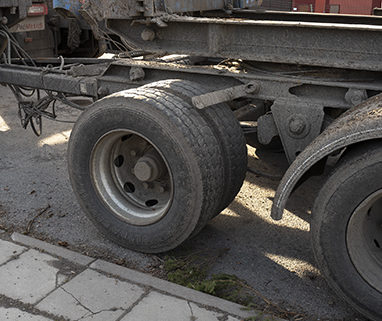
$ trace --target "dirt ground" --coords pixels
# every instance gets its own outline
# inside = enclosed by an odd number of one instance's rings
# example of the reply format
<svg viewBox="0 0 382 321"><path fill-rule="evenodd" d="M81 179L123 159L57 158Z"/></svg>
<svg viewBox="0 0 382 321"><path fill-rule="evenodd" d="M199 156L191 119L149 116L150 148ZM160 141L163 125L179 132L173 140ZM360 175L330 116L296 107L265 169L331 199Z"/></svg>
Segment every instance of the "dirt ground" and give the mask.
<svg viewBox="0 0 382 321"><path fill-rule="evenodd" d="M255 291L260 306L272 306L301 315L300 320L364 320L341 301L331 292L316 267L310 245L309 225L310 217L310 208L322 179L310 179L295 192L289 203L285 218L279 222L273 221L269 215L273 197L278 184L277 180L248 173L244 186L232 205L216 218L197 236L171 254L177 255L183 251L207 253L215 259L210 272L233 274L246 281ZM90 255L121 263L140 270L158 274L163 266L163 256L145 255L124 249L103 238L84 215L74 197L68 178L66 164L66 149L72 124L44 121L43 126L44 131L41 137L34 136L30 128L22 129L17 114L17 104L7 87L0 87L0 227L21 232L29 232L32 236L75 249ZM278 176L282 175L288 165L282 153L260 153L251 148L249 152L249 166L258 172ZM59 119L76 119L78 112L64 107L59 107Z"/></svg>

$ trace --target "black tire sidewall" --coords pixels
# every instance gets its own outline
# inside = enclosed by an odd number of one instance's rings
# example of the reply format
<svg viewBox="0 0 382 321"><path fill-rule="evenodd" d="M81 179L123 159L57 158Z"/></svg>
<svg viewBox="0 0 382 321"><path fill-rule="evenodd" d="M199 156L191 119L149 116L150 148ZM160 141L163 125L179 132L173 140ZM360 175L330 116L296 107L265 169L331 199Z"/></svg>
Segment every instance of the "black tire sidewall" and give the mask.
<svg viewBox="0 0 382 321"><path fill-rule="evenodd" d="M132 100L127 110L126 105L126 98L114 98L101 101L89 111L88 115L83 114L73 130L68 151L69 172L73 187L82 207L86 213L96 225L107 237L124 246L146 252L155 252L173 248L175 244L179 244L191 234L199 218L195 213L200 213L203 189L201 185L201 177L196 160L190 152L188 144L172 122L154 108L150 108L145 104ZM170 167L173 179L174 191L173 201L167 214L159 221L153 224L145 226L137 226L129 224L114 215L98 196L91 179L90 166L90 157L93 148L99 139L108 132L119 129L127 129L143 134L156 146L160 146L160 150ZM108 113L102 112L108 107ZM81 133L86 133L86 137L82 137Z"/></svg>
<svg viewBox="0 0 382 321"><path fill-rule="evenodd" d="M360 204L364 200L376 191L382 189L382 163L381 152L351 158L340 165L324 185L317 199L313 210L312 233L313 246L316 258L320 268L335 291L354 306L362 313L376 320L382 319L382 293L378 291L367 283L358 272L352 262L347 250L346 235L348 223L354 211Z"/></svg>

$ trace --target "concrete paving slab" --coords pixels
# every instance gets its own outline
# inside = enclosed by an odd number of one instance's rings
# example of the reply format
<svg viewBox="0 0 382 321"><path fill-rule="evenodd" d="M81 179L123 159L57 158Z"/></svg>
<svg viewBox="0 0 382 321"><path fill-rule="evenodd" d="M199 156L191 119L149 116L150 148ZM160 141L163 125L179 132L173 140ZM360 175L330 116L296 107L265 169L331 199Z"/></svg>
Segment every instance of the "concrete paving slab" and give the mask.
<svg viewBox="0 0 382 321"><path fill-rule="evenodd" d="M81 319L81 321L87 320L98 321L103 321L107 320L110 321L117 320L125 311L121 309L116 309L113 311L99 311L95 312L91 311L85 306L75 297L70 293L61 288L60 288L55 291L39 304L38 303L37 308L41 311L45 311L49 313L54 315L61 316L69 320L77 320Z"/></svg>
<svg viewBox="0 0 382 321"><path fill-rule="evenodd" d="M121 321L167 321L171 320L184 321L196 320L201 321L219 321L224 315L198 307L196 304L188 302L188 301L176 298L153 291L128 313Z"/></svg>
<svg viewBox="0 0 382 321"><path fill-rule="evenodd" d="M12 258L13 256L21 254L22 252L26 250L26 248L7 241L1 240L0 241L0 265L4 264L6 262Z"/></svg>
<svg viewBox="0 0 382 321"><path fill-rule="evenodd" d="M0 320L5 321L7 320L12 321L51 321L53 320L43 317L44 316L34 315L21 310L14 308L6 308L0 307Z"/></svg>
<svg viewBox="0 0 382 321"><path fill-rule="evenodd" d="M85 320L100 321L106 320L111 321L117 320L124 312L124 310L130 308L146 292L143 288L133 284L106 276L92 270L86 270L52 293L43 300L37 305L38 309L55 315L59 315L70 320L77 320L81 318L85 318Z"/></svg>
<svg viewBox="0 0 382 321"><path fill-rule="evenodd" d="M52 265L59 260L49 255L41 253L35 250L29 250L20 256L18 259L11 261L0 267L0 294L4 295L10 298L22 301L23 303L34 304L43 298L65 280L63 279L57 280L57 273L60 271Z"/></svg>
<svg viewBox="0 0 382 321"><path fill-rule="evenodd" d="M91 315L90 311L80 304L78 302L72 295L66 292L61 288L59 288L42 301L36 306L40 311L44 311L54 315L62 316L71 320L77 320L84 317L84 316Z"/></svg>

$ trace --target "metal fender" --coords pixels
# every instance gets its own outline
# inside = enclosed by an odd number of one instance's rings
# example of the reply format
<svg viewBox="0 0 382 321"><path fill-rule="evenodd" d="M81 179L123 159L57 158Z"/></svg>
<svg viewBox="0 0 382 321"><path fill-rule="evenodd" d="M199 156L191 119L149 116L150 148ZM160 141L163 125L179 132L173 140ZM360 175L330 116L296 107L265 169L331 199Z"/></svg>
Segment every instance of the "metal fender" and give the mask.
<svg viewBox="0 0 382 321"><path fill-rule="evenodd" d="M353 144L374 139L382 138L382 93L369 99L363 103L349 110L336 120L323 132L302 152L299 155L291 165L285 174L276 192L272 208L271 217L276 220L281 220L288 199L296 185L306 172L321 160L335 152Z"/></svg>

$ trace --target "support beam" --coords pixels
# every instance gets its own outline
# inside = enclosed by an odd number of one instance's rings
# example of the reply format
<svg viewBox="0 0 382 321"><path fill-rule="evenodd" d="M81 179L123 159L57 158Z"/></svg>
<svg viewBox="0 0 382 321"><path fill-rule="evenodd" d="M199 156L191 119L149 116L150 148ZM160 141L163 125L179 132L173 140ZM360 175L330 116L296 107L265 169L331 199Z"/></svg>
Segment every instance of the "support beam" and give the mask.
<svg viewBox="0 0 382 321"><path fill-rule="evenodd" d="M0 83L44 90L57 91L64 93L73 95L97 97L97 81L95 78L87 77L74 77L60 73L47 71L40 68L23 66L0 64Z"/></svg>
<svg viewBox="0 0 382 321"><path fill-rule="evenodd" d="M382 26L378 24L382 21L380 17L373 17L378 23L374 24L352 24L352 17L348 17L349 23L332 23L289 21L272 21L249 19L224 19L175 16L162 17L166 27L159 27L154 24L140 23L127 20L108 20L108 28L125 38L128 42L145 51L161 54L183 54L206 57L230 58L263 62L294 64L374 71L382 71L380 61L382 53ZM148 32L152 34L149 40L141 36Z"/></svg>

